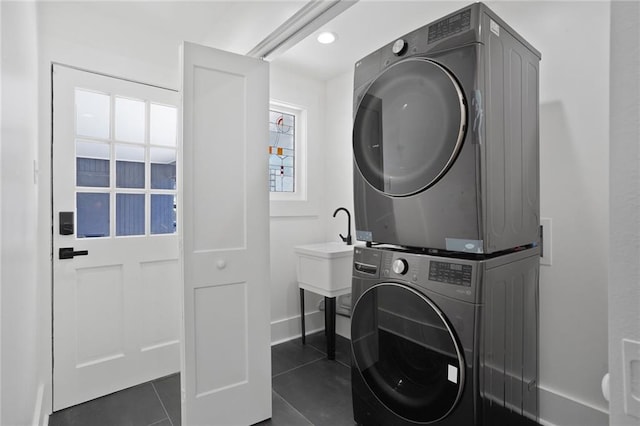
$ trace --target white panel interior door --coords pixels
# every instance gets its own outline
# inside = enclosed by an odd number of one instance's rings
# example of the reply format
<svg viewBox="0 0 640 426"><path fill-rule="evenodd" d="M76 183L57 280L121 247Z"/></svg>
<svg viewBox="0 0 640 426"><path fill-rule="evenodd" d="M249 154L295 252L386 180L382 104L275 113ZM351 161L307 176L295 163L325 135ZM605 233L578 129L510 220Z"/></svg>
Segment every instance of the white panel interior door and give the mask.
<svg viewBox="0 0 640 426"><path fill-rule="evenodd" d="M54 411L179 371L180 370L180 272L178 238L176 228L176 184L178 92L55 65L53 71L54 102L53 109L53 231L54 253L53 314L54 364L53 379ZM59 259L62 248L88 253L66 259ZM70 212L73 216L68 225L62 227L60 212Z"/></svg>
<svg viewBox="0 0 640 426"><path fill-rule="evenodd" d="M268 129L268 66L266 62L185 42L182 49L183 129L182 188L183 215L179 220L183 231L184 315L183 392L182 423L186 425L249 425L271 417L270 311L269 278Z"/></svg>

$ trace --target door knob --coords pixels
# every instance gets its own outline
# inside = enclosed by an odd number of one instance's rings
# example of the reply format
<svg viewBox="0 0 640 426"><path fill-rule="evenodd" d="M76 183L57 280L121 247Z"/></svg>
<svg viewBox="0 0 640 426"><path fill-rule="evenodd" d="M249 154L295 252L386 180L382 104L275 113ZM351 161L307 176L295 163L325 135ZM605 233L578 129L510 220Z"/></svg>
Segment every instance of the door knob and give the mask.
<svg viewBox="0 0 640 426"><path fill-rule="evenodd" d="M74 247L67 247L63 248L59 248L59 259L71 259L76 256L81 256L88 255L88 250L86 250L74 251Z"/></svg>

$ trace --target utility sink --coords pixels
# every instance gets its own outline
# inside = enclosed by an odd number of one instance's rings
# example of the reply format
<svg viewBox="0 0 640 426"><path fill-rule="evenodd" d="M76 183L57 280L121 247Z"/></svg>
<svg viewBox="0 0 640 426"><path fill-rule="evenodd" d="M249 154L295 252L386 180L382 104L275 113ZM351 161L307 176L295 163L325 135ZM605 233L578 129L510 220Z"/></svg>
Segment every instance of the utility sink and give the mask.
<svg viewBox="0 0 640 426"><path fill-rule="evenodd" d="M351 292L351 287L353 256L354 245L347 245L342 242L327 242L315 244L296 246L295 250L297 261L297 275L300 288L328 297L334 297Z"/></svg>
<svg viewBox="0 0 640 426"><path fill-rule="evenodd" d="M324 296L325 302L325 327L327 338L327 358L331 360L335 359L335 331L336 297L351 292L351 286L353 255L354 246L338 242L327 242L318 244L304 245L295 247L298 284L300 292L301 332L302 343L305 344L305 318L304 295L305 290Z"/></svg>

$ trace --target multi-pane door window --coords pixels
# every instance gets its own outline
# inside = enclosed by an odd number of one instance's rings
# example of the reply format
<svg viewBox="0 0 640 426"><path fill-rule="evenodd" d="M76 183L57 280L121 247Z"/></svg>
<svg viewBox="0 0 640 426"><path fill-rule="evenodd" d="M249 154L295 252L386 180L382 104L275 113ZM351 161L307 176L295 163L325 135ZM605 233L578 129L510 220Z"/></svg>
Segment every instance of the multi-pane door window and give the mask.
<svg viewBox="0 0 640 426"><path fill-rule="evenodd" d="M296 189L295 178L296 122L296 115L272 109L269 114L269 188L271 192L293 193Z"/></svg>
<svg viewBox="0 0 640 426"><path fill-rule="evenodd" d="M164 234L176 233L176 212L177 110L175 106L158 104L145 100L128 98L80 89L75 90L76 121L75 134L76 158L76 234L78 238Z"/></svg>

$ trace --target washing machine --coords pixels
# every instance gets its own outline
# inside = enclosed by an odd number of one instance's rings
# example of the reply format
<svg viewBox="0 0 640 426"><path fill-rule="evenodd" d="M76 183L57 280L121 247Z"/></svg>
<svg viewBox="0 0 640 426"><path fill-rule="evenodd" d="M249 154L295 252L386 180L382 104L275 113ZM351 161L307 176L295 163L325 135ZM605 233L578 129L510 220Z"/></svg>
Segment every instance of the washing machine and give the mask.
<svg viewBox="0 0 640 426"><path fill-rule="evenodd" d="M353 412L356 424L368 426L400 426L431 424L441 426L461 426L536 425L538 417L538 289L539 249L532 248L478 260L473 255L453 258L428 255L403 249L384 247L355 247L352 294L354 302L351 327Z"/></svg>
<svg viewBox="0 0 640 426"><path fill-rule="evenodd" d="M493 253L537 242L539 232L539 172L538 91L540 53L527 42L484 4L476 3L396 39L356 62L354 76L354 120L353 135L355 219L357 240L457 252Z"/></svg>

